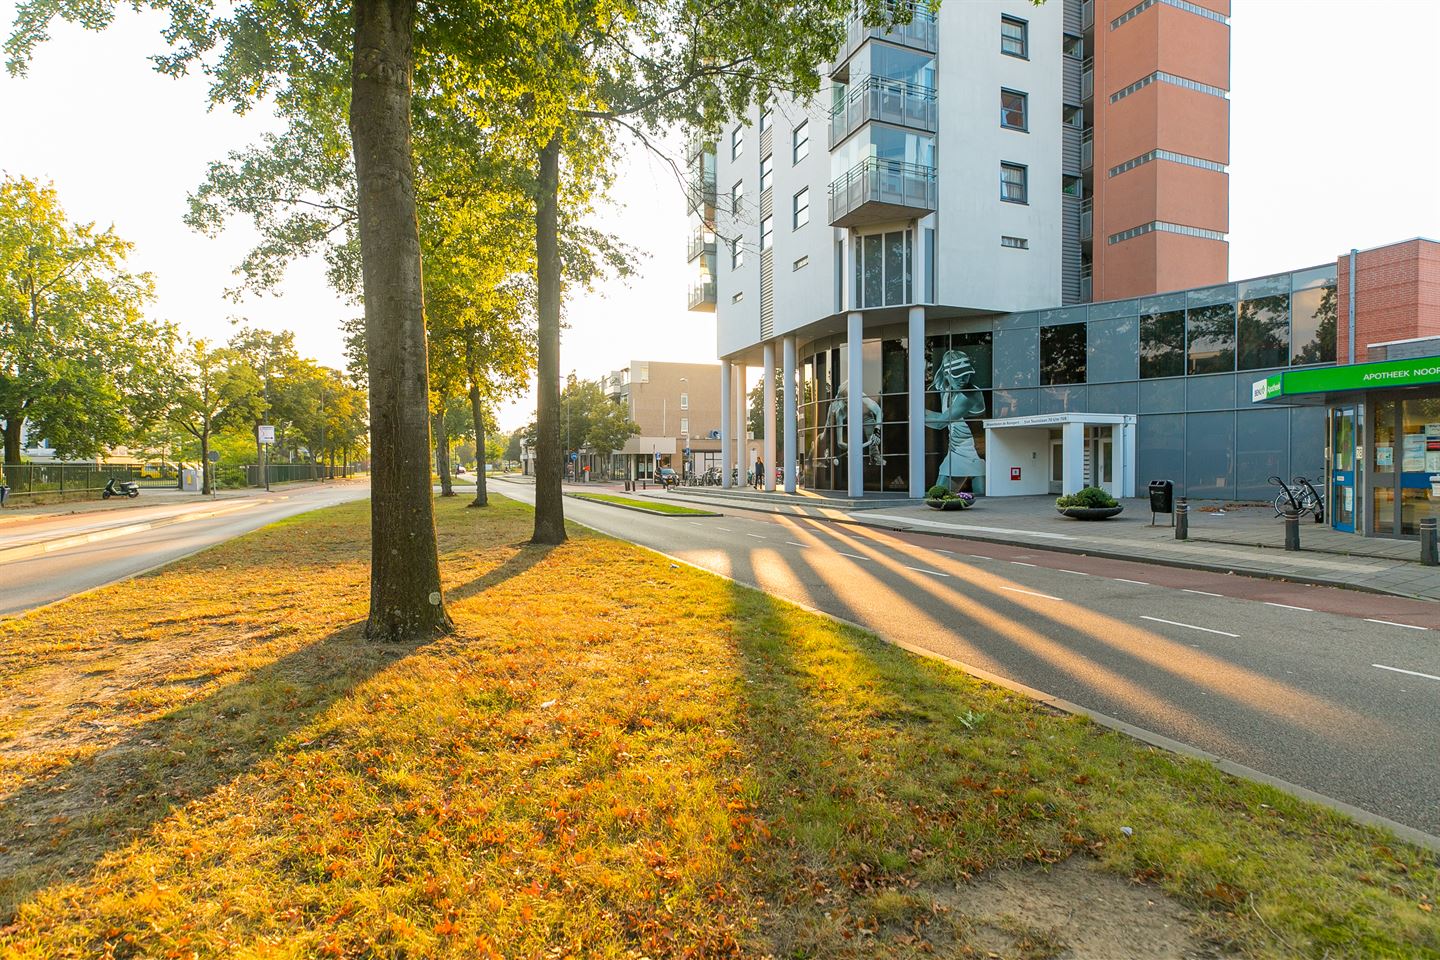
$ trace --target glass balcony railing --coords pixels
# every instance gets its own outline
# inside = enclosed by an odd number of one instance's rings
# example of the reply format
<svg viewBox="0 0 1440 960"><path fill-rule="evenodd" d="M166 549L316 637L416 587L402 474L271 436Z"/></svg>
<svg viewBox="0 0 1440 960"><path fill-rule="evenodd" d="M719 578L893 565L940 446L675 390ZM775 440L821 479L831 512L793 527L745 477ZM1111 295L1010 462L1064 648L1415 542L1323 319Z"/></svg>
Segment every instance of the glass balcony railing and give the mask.
<svg viewBox="0 0 1440 960"><path fill-rule="evenodd" d="M893 22L889 25L867 26L859 15L852 15L846 22L846 37L836 61L837 67L846 62L859 46L872 37L921 50L933 54L937 49L937 30L935 16L925 3L908 3L903 0L892 0L884 5L885 16ZM910 17L907 23L896 23L892 21L908 12Z"/></svg>
<svg viewBox="0 0 1440 960"><path fill-rule="evenodd" d="M845 174L831 183L829 190L829 220L831 225L845 227L921 216L936 209L937 186L935 167L870 157L855 166Z"/></svg>
<svg viewBox="0 0 1440 960"><path fill-rule="evenodd" d="M687 244L687 261L693 261L703 254L708 254L713 258L716 251L716 241L714 232L706 227L695 227L690 233Z"/></svg>
<svg viewBox="0 0 1440 960"><path fill-rule="evenodd" d="M830 117L829 144L832 149L852 132L866 122L874 120L934 133L938 127L935 89L903 81L871 76L851 84L843 101L834 108Z"/></svg>
<svg viewBox="0 0 1440 960"><path fill-rule="evenodd" d="M1094 91L1094 57L1085 59L1082 65L1081 82L1081 94L1082 102L1092 99Z"/></svg>
<svg viewBox="0 0 1440 960"><path fill-rule="evenodd" d="M1081 170L1090 170L1093 165L1094 148L1093 145L1093 128L1087 128L1083 133L1081 139Z"/></svg>
<svg viewBox="0 0 1440 960"><path fill-rule="evenodd" d="M1079 215L1079 234L1082 239L1088 239L1092 236L1093 222L1093 198L1087 197L1080 202Z"/></svg>
<svg viewBox="0 0 1440 960"><path fill-rule="evenodd" d="M690 285L688 295L688 310L700 312L714 312L716 303L716 284L712 282L695 283Z"/></svg>

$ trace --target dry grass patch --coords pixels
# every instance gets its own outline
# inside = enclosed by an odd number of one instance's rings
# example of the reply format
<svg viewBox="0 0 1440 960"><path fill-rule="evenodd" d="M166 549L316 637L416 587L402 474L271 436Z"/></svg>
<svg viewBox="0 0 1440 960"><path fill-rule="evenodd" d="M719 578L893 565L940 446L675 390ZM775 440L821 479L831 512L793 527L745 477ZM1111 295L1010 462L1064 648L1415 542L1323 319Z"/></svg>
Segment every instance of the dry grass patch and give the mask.
<svg viewBox="0 0 1440 960"><path fill-rule="evenodd" d="M1067 950L1067 917L1037 892L998 901L974 884L1004 866L1006 882L1079 854L1103 867L1081 891L1123 931L1124 884L1134 880L1203 951L1269 956L1410 956L1440 953L1435 858L1277 793L1049 712L860 633L613 540L583 535L558 549L528 547L529 509L499 497L483 512L441 500L438 521L455 636L409 647L366 644L357 632L366 597L365 503L299 516L147 576L0 625L0 954L22 957L100 956L636 958L982 956L992 948L1038 958Z"/></svg>

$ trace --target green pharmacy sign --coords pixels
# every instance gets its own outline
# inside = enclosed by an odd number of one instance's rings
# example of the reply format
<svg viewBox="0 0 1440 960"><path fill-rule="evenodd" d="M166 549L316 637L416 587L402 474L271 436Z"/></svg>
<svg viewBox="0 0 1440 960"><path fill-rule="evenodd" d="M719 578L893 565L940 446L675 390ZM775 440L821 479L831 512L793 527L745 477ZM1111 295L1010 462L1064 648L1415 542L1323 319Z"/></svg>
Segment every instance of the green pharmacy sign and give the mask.
<svg viewBox="0 0 1440 960"><path fill-rule="evenodd" d="M1440 384L1440 356L1289 371L1271 375L1252 384L1252 403L1307 395L1430 384Z"/></svg>

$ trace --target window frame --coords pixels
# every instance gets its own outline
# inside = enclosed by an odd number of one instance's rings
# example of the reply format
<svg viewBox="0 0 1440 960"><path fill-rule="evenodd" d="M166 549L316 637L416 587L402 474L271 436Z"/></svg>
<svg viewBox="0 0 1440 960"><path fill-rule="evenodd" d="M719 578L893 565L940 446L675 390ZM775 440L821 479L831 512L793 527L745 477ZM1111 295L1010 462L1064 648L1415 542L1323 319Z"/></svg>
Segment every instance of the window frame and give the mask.
<svg viewBox="0 0 1440 960"><path fill-rule="evenodd" d="M1028 238L1018 237L1007 235L1001 235L1001 247L1006 249L1025 250L1029 250L1029 242Z"/></svg>
<svg viewBox="0 0 1440 960"><path fill-rule="evenodd" d="M761 109L759 116L759 132L762 134L768 130L773 125L773 107L767 106Z"/></svg>
<svg viewBox="0 0 1440 960"><path fill-rule="evenodd" d="M760 226L760 250L763 252L769 250L773 247L773 214L761 219Z"/></svg>
<svg viewBox="0 0 1440 960"><path fill-rule="evenodd" d="M731 161L737 160L743 154L744 146L744 125L740 124L731 130Z"/></svg>
<svg viewBox="0 0 1440 960"><path fill-rule="evenodd" d="M679 401L681 410L689 410L689 401L688 392L681 391Z"/></svg>
<svg viewBox="0 0 1440 960"><path fill-rule="evenodd" d="M797 165L809 156L808 118L796 126L792 132L792 166Z"/></svg>
<svg viewBox="0 0 1440 960"><path fill-rule="evenodd" d="M1028 205L1028 166L1003 160L1000 165L1001 174L1000 200L1004 202ZM1019 171L1019 177L1018 184L1020 192L1020 197L1007 196L1007 189L1012 183L1005 178L1006 171Z"/></svg>
<svg viewBox="0 0 1440 960"><path fill-rule="evenodd" d="M805 186L792 196L792 232L806 226L809 221L809 187ZM800 218L803 212L804 218L803 222ZM801 203L802 195L805 202Z"/></svg>
<svg viewBox="0 0 1440 960"><path fill-rule="evenodd" d="M1000 92L1000 107L1001 115L1000 124L1003 129L1029 133L1028 122L1028 93L1011 88L1001 87ZM1006 106L1005 99L1008 94L1019 98L1019 109L1020 121L1018 125L1010 122L1007 118L1011 112Z"/></svg>
<svg viewBox="0 0 1440 960"><path fill-rule="evenodd" d="M740 269L744 264L744 249L741 239L737 238L730 241L731 251L731 267L732 271Z"/></svg>
<svg viewBox="0 0 1440 960"><path fill-rule="evenodd" d="M1028 49L1029 45L1028 28L1029 24L1025 19L1002 13L1001 17L1000 44L1000 52L1005 55L1029 61ZM1006 25L1018 26L1020 31L1019 43L1020 51L1016 52L1006 49L1007 41L1013 41L1005 32Z"/></svg>
<svg viewBox="0 0 1440 960"><path fill-rule="evenodd" d="M773 189L774 173L773 153L767 155L761 159L760 166L760 191L762 195L768 190Z"/></svg>
<svg viewBox="0 0 1440 960"><path fill-rule="evenodd" d="M743 178L733 183L730 193L731 208L730 211L732 215L739 215L744 198L744 183Z"/></svg>

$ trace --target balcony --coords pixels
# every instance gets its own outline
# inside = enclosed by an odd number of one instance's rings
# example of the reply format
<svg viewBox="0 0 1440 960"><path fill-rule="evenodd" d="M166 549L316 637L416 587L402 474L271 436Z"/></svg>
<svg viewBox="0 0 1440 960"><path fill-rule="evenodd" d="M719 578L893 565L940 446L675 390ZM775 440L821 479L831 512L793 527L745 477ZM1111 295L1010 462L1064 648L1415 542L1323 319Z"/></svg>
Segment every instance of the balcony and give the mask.
<svg viewBox="0 0 1440 960"><path fill-rule="evenodd" d="M712 281L690 284L688 298L688 310L699 312L714 312L716 308L716 284Z"/></svg>
<svg viewBox="0 0 1440 960"><path fill-rule="evenodd" d="M1094 58L1090 57L1083 62L1081 76L1081 96L1082 102L1088 102L1093 98L1094 90Z"/></svg>
<svg viewBox="0 0 1440 960"><path fill-rule="evenodd" d="M909 7L910 19L908 23L893 23L888 25L866 26L861 16L853 15L847 19L845 40L835 62L837 68L843 67L861 44L873 37L933 54L937 51L937 30L935 16L926 6L915 3L907 3L900 1L885 3L885 15L891 19L903 13L905 6Z"/></svg>
<svg viewBox="0 0 1440 960"><path fill-rule="evenodd" d="M1087 31L1094 25L1095 7L1094 0L1084 0L1081 6L1082 29Z"/></svg>
<svg viewBox="0 0 1440 960"><path fill-rule="evenodd" d="M1093 227L1093 198L1087 197L1080 202L1079 215L1079 235L1082 240L1091 239Z"/></svg>
<svg viewBox="0 0 1440 960"><path fill-rule="evenodd" d="M1087 303L1093 301L1093 266L1091 262L1081 261L1079 272L1080 302Z"/></svg>
<svg viewBox="0 0 1440 960"><path fill-rule="evenodd" d="M832 111L829 127L829 143L831 150L864 123L874 120L912 128L932 133L937 130L937 112L936 97L934 89L903 81L870 76L851 85L843 101Z"/></svg>
<svg viewBox="0 0 1440 960"><path fill-rule="evenodd" d="M700 177L691 176L686 186L687 192L687 212L713 217L717 199L717 190L714 172L710 172Z"/></svg>
<svg viewBox="0 0 1440 960"><path fill-rule="evenodd" d="M716 251L716 241L714 232L707 226L697 226L691 230L687 244L687 261L694 261L703 254L708 254L712 261Z"/></svg>
<svg viewBox="0 0 1440 960"><path fill-rule="evenodd" d="M829 222L834 226L845 227L915 218L935 211L937 194L936 173L933 167L871 157L858 164L844 175L831 183L829 191Z"/></svg>
<svg viewBox="0 0 1440 960"><path fill-rule="evenodd" d="M1094 152L1093 141L1094 127L1085 129L1082 135L1081 140L1081 171L1089 171L1093 166Z"/></svg>
<svg viewBox="0 0 1440 960"><path fill-rule="evenodd" d="M698 158L704 153L714 153L714 143L692 132L687 138L685 144L685 159L687 163Z"/></svg>

